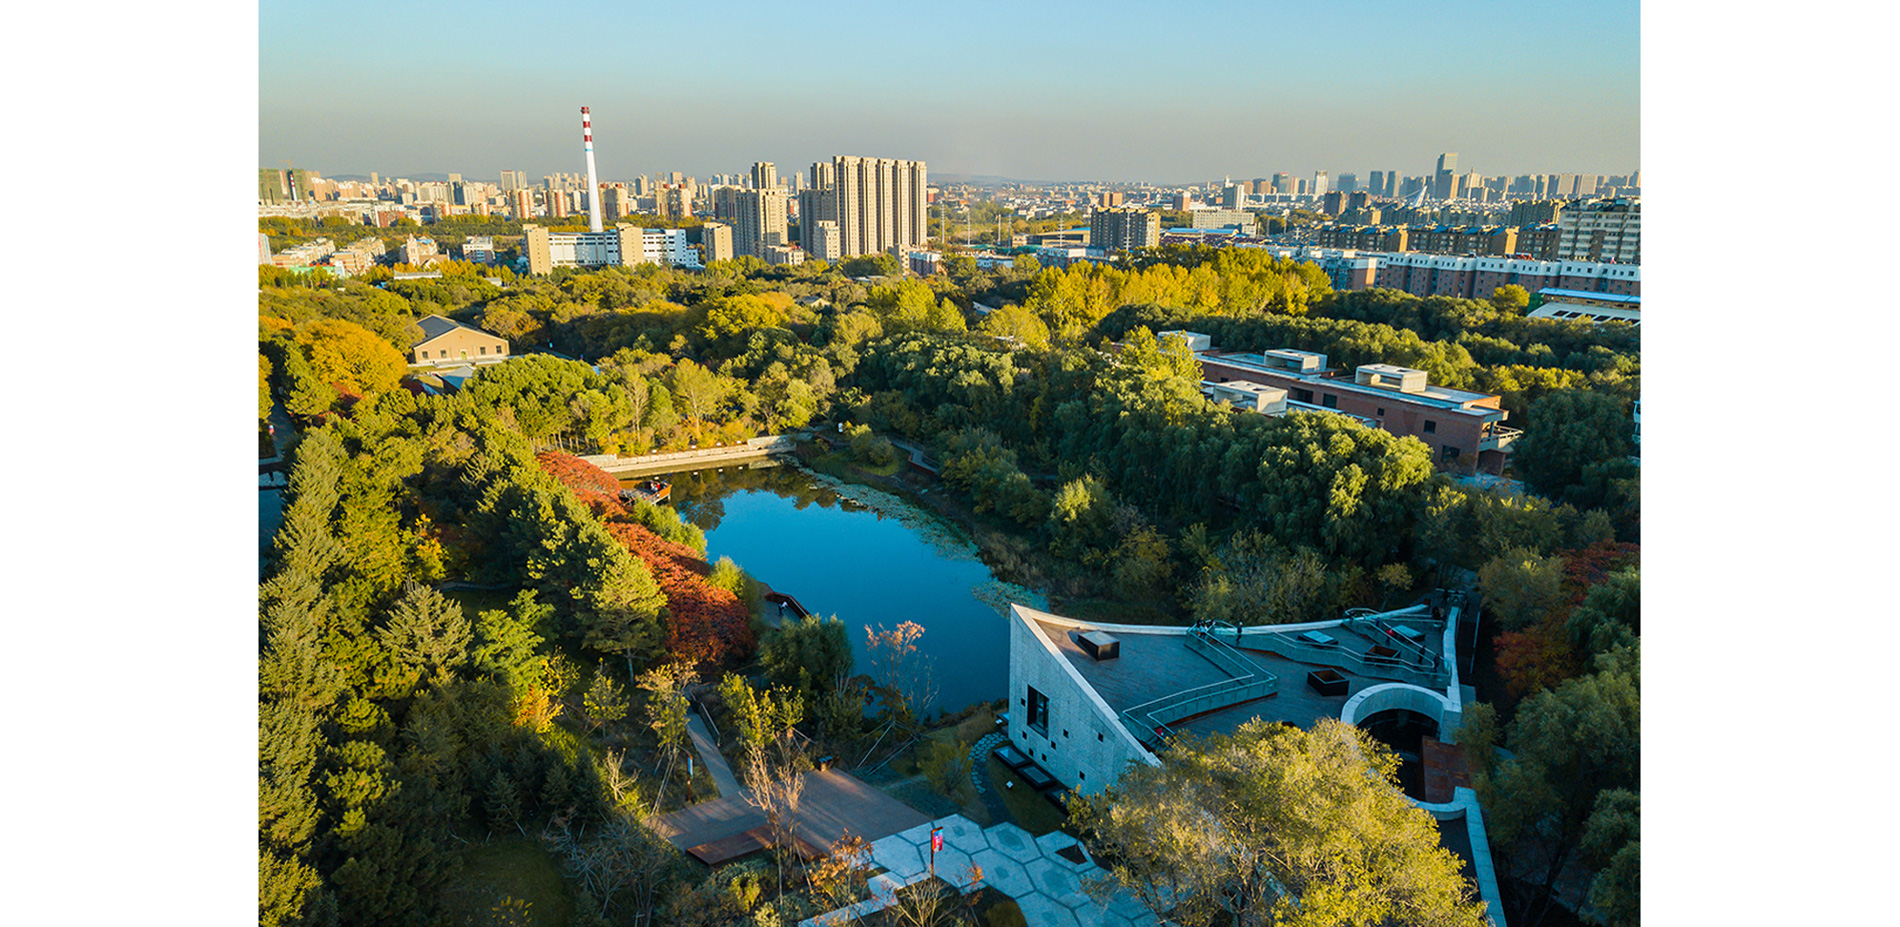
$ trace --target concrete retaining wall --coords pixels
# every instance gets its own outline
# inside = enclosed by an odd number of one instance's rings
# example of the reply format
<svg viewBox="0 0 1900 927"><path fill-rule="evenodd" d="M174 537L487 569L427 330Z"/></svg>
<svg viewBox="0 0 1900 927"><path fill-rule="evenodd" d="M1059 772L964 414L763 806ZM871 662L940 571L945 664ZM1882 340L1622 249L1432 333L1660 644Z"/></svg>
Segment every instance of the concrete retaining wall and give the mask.
<svg viewBox="0 0 1900 927"><path fill-rule="evenodd" d="M614 455L588 455L580 458L610 473L658 473L671 472L777 453L789 453L795 446L795 440L789 434L753 438L738 444L681 451L656 453L633 457L622 457Z"/></svg>

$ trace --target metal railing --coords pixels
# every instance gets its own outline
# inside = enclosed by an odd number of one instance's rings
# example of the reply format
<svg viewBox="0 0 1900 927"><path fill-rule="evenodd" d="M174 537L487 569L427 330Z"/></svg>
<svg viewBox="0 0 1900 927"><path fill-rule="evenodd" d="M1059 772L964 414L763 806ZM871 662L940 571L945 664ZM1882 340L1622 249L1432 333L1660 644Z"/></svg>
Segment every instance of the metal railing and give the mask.
<svg viewBox="0 0 1900 927"><path fill-rule="evenodd" d="M1215 636L1216 628L1211 625L1195 625L1186 637L1187 646L1229 674L1232 678L1188 689L1140 704L1117 713L1123 724L1146 747L1174 736L1172 724L1182 719L1249 701L1276 695L1278 691L1278 676L1261 668Z"/></svg>
<svg viewBox="0 0 1900 927"><path fill-rule="evenodd" d="M1402 661L1386 662L1348 649L1343 646L1319 646L1300 641L1288 634L1268 626L1256 629L1257 634L1236 633L1236 645L1268 652L1299 663L1342 667L1360 675L1437 689L1449 685L1450 673L1440 660L1434 665L1419 666Z"/></svg>

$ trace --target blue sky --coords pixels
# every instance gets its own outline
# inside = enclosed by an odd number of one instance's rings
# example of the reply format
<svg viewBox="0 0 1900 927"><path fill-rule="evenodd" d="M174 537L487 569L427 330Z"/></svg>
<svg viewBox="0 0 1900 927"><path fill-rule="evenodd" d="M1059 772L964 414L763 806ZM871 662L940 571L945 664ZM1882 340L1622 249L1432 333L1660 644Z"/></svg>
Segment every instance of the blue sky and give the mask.
<svg viewBox="0 0 1900 927"><path fill-rule="evenodd" d="M1427 173L1439 151L1459 151L1462 167L1492 174L1555 171L1622 173L1639 167L1638 6L1633 2L1235 2L687 3L332 3L319 6L264 0L259 6L259 164L291 161L333 175L447 173L492 179L504 168L542 174L580 170L578 107L592 106L603 180L677 169L697 176L743 172L754 160L773 160L788 175L837 154L922 158L935 173L996 174L1020 178L1182 181L1328 171Z"/></svg>

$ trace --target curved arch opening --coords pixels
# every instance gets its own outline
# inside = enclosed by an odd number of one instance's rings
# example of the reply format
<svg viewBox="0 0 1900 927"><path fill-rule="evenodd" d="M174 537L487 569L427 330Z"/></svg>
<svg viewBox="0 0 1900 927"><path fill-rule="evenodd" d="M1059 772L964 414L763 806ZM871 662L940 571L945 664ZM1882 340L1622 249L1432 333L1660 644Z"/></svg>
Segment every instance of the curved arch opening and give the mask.
<svg viewBox="0 0 1900 927"><path fill-rule="evenodd" d="M1406 708L1389 708L1378 711L1358 720L1357 726L1363 729L1374 739L1392 749L1401 761L1399 776L1401 788L1407 796L1417 800L1424 800L1422 756L1424 738L1439 736L1439 724L1437 720L1425 714Z"/></svg>

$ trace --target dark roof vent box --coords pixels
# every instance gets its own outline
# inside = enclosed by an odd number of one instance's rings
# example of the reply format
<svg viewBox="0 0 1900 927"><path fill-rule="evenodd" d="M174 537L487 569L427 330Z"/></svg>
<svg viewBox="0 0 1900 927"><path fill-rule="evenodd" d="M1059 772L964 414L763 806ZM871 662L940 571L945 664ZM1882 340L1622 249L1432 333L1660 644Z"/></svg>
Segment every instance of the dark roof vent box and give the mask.
<svg viewBox="0 0 1900 927"><path fill-rule="evenodd" d="M1103 631L1091 631L1078 635L1077 642L1079 647L1097 661L1105 661L1119 658L1120 641Z"/></svg>

